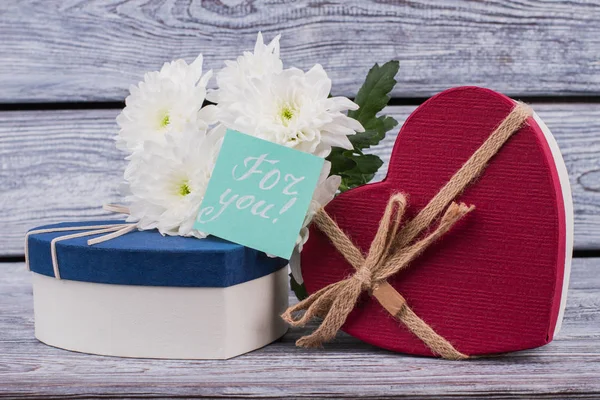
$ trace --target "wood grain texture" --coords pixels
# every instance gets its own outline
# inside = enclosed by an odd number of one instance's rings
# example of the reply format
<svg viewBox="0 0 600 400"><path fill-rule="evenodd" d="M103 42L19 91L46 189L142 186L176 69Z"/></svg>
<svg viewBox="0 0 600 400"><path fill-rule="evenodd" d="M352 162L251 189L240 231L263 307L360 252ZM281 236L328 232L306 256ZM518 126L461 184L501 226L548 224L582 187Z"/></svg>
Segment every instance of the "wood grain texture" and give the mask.
<svg viewBox="0 0 600 400"><path fill-rule="evenodd" d="M231 59L252 48L257 31L261 30L268 39L282 32L282 53L285 65L306 69L318 62L324 65L333 80L335 94L354 95L372 63L401 59L399 81L394 97L427 96L452 86L472 84L485 86L512 95L600 94L600 3L584 0L553 2L538 0L490 0L474 2L422 0L409 1L345 0L220 0L155 1L143 0L3 0L0 7L0 103L75 101L122 101L129 85L137 82L145 71L157 69L166 61L177 58L193 59L200 52L204 53L207 68L219 69L225 59Z"/></svg>
<svg viewBox="0 0 600 400"><path fill-rule="evenodd" d="M113 110L84 110L86 111L8 112L0 113L0 159L2 167L0 171L0 219L5 227L0 236L0 255L23 255L23 234L35 225L52 221L102 219L107 213L100 208L106 203L121 201L119 187L125 164L123 156L116 148L113 138L117 132L114 120L118 112Z"/></svg>
<svg viewBox="0 0 600 400"><path fill-rule="evenodd" d="M600 259L575 259L563 329L554 342L541 348L497 357L458 362L400 355L375 348L344 334L321 350L310 350L293 347L295 340L315 326L292 330L281 340L260 350L226 361L199 361L132 359L86 355L53 348L37 342L33 334L31 280L22 263L2 265L0 273L0 398L84 398L102 397L136 398L179 397L185 398L218 397L292 398L309 397L388 398L480 398L485 395L491 398L599 398L600 389Z"/></svg>
<svg viewBox="0 0 600 400"><path fill-rule="evenodd" d="M103 219L108 215L100 209L103 203L123 201L118 189L125 164L123 156L115 147L113 137L118 131L114 120L119 110L75 110L71 111L20 111L0 113L0 220L4 222L0 227L0 255L23 255L23 236L28 229L44 224L65 221ZM576 249L600 249L600 124L600 107L594 104L541 104L534 107L556 136L564 156L570 175L575 205ZM370 150L383 158L385 164L378 176L379 180L383 177L396 135L397 128L382 143ZM395 117L402 123L415 107L397 106L388 108L385 112Z"/></svg>

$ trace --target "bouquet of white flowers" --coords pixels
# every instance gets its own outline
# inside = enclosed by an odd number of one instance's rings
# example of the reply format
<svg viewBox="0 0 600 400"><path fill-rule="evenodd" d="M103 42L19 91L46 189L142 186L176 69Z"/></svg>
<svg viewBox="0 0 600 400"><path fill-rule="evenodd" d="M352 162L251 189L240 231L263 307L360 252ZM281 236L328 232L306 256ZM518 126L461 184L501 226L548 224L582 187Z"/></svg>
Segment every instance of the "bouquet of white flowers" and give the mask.
<svg viewBox="0 0 600 400"><path fill-rule="evenodd" d="M130 214L128 221L136 221L138 229L157 229L162 234L205 238L206 234L195 229L193 225L209 181L225 131L229 128L285 146L326 158L325 166L297 241L297 247L290 261L292 269L292 286L300 298L304 295L298 255L308 237L308 226L315 212L329 202L338 191L344 191L370 181L383 163L376 155L364 154L363 150L378 143L397 123L392 117L377 115L388 103L398 69L398 61L391 61L381 66L375 64L353 102L345 97L330 96L332 83L322 66L317 64L306 72L293 67L284 69L279 52L279 35L266 45L260 32L253 52L245 52L235 60L225 61L225 67L216 73L217 89L206 89L213 72L202 73L203 55L190 64L179 60L164 64L160 71L147 73L137 86L132 86L124 109L117 119L120 129L117 139L117 146L127 152L128 164L124 175Z"/></svg>

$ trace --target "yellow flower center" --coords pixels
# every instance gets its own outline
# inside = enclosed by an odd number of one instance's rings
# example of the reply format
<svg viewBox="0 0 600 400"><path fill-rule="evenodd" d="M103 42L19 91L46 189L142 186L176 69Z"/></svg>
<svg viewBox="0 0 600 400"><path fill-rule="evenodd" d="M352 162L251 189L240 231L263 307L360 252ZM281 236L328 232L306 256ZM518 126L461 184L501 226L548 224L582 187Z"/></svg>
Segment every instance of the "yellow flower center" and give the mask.
<svg viewBox="0 0 600 400"><path fill-rule="evenodd" d="M186 179L186 181L183 181L179 186L178 192L181 197L186 196L190 194L191 192L189 185L189 183Z"/></svg>
<svg viewBox="0 0 600 400"><path fill-rule="evenodd" d="M294 107L289 104L286 104L282 105L279 111L279 116L284 126L288 126L288 124L294 117L297 111L295 107Z"/></svg>
<svg viewBox="0 0 600 400"><path fill-rule="evenodd" d="M283 119L288 120L288 121L292 119L293 115L293 111L288 107L284 107L281 112L281 115Z"/></svg>
<svg viewBox="0 0 600 400"><path fill-rule="evenodd" d="M165 114L163 118L160 120L160 124L161 128L163 128L167 127L170 123L170 118L168 114L169 113Z"/></svg>

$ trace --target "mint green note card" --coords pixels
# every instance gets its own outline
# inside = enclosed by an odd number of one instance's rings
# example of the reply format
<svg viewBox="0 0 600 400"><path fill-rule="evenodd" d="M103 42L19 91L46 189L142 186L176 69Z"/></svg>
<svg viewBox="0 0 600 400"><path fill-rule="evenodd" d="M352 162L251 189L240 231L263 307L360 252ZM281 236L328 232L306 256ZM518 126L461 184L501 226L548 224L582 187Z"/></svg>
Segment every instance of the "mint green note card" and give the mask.
<svg viewBox="0 0 600 400"><path fill-rule="evenodd" d="M322 158L267 141L232 130L227 131L202 203L197 216L194 227L203 232L286 259L290 258L320 175L324 162Z"/></svg>

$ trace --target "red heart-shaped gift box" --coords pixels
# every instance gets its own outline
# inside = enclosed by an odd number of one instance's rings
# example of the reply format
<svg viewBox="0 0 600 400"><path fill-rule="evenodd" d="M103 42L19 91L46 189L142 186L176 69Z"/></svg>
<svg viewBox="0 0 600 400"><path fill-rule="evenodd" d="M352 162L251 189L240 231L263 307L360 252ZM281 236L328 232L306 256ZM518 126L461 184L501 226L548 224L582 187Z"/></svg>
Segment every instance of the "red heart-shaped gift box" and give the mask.
<svg viewBox="0 0 600 400"><path fill-rule="evenodd" d="M564 307L572 247L573 225L571 195L565 165L552 135L538 117L534 115L509 140L491 160L485 171L456 200L477 207L404 270L387 280L406 300L415 313L460 351L469 355L493 354L537 347L549 343L558 330ZM378 228L379 222L391 194L398 192L406 194L409 200L408 219L420 211L480 146L515 106L514 100L490 90L476 87L458 87L438 94L416 109L403 126L394 145L387 176L383 181L349 190L335 198L325 209L362 252L367 252ZM394 351L422 355L432 355L431 351L373 298L364 293L341 329L368 343ZM311 226L309 239L301 254L302 273L307 290L311 293L351 275L355 271L316 226Z"/></svg>

